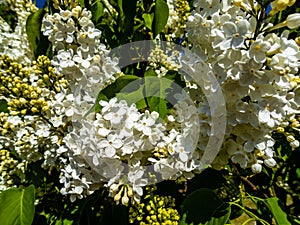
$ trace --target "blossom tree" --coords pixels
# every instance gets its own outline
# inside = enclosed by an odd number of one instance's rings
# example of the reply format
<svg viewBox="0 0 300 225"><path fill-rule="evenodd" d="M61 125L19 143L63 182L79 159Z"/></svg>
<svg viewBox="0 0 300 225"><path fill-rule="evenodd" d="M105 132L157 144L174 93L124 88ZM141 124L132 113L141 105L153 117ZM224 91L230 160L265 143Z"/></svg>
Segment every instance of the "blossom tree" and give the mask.
<svg viewBox="0 0 300 225"><path fill-rule="evenodd" d="M178 224L239 224L254 221L260 224L295 224L299 223L299 133L300 82L299 73L300 59L299 4L292 0L257 1L249 0L142 0L113 0L65 1L49 0L37 8L33 2L21 0L1 0L0 5L0 157L0 220L1 224ZM250 200L255 208L250 208Z"/></svg>

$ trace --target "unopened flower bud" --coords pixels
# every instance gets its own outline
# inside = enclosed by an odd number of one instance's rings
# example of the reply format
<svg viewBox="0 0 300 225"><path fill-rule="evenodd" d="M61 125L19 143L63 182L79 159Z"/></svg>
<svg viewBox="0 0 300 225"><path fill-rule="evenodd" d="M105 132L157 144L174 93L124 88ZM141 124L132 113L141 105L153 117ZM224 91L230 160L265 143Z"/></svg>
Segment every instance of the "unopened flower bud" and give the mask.
<svg viewBox="0 0 300 225"><path fill-rule="evenodd" d="M289 143L292 148L298 148L300 144L298 140L295 140Z"/></svg>
<svg viewBox="0 0 300 225"><path fill-rule="evenodd" d="M282 133L284 133L285 129L282 127L277 127L277 132Z"/></svg>
<svg viewBox="0 0 300 225"><path fill-rule="evenodd" d="M265 165L271 168L276 166L277 163L276 162L273 158L267 158L269 159L265 159L264 162Z"/></svg>
<svg viewBox="0 0 300 225"><path fill-rule="evenodd" d="M262 165L258 163L254 164L251 166L251 168L253 173L260 173L262 169Z"/></svg>
<svg viewBox="0 0 300 225"><path fill-rule="evenodd" d="M127 195L124 195L122 198L122 203L123 205L127 205L129 203L129 199Z"/></svg>
<svg viewBox="0 0 300 225"><path fill-rule="evenodd" d="M286 138L288 142L292 142L295 141L295 137L291 135L288 135Z"/></svg>
<svg viewBox="0 0 300 225"><path fill-rule="evenodd" d="M121 198L121 194L119 193L114 196L114 201L118 202Z"/></svg>
<svg viewBox="0 0 300 225"><path fill-rule="evenodd" d="M294 29L300 26L300 13L293 13L295 14L291 14L287 17L286 24L287 22L287 27L290 29Z"/></svg>
<svg viewBox="0 0 300 225"><path fill-rule="evenodd" d="M31 110L34 114L35 113L39 111L38 110L36 107L32 107Z"/></svg>
<svg viewBox="0 0 300 225"><path fill-rule="evenodd" d="M127 195L127 189L125 188L124 192L124 196L122 198L122 203L123 205L127 205L129 201L129 199Z"/></svg>
<svg viewBox="0 0 300 225"><path fill-rule="evenodd" d="M128 187L128 192L127 193L129 197L132 197L133 196L133 192L131 187Z"/></svg>
<svg viewBox="0 0 300 225"><path fill-rule="evenodd" d="M110 188L110 189L112 192L116 192L118 190L119 186L120 185L115 184L112 184Z"/></svg>

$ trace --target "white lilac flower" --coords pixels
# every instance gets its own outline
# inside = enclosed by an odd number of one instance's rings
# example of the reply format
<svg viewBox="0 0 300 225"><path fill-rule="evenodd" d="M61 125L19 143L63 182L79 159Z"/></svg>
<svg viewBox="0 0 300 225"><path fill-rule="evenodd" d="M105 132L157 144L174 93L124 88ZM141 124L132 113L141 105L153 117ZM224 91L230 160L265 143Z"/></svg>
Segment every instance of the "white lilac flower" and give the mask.
<svg viewBox="0 0 300 225"><path fill-rule="evenodd" d="M254 83L260 83L261 78L264 76L264 72L261 69L263 65L261 63L257 63L257 62L251 59L251 60L241 62L238 66L239 66L239 80L238 78L239 83L243 86L248 86Z"/></svg>
<svg viewBox="0 0 300 225"><path fill-rule="evenodd" d="M207 0L201 1L203 0L199 0L194 2L194 6L196 11L201 13L204 17L210 16L214 13L218 11L220 6L220 2L217 0Z"/></svg>
<svg viewBox="0 0 300 225"><path fill-rule="evenodd" d="M266 53L271 47L270 43L266 41L264 41L260 39L258 39L251 44L250 49L248 52L249 57L255 59L253 60L257 63L264 63L266 60Z"/></svg>
<svg viewBox="0 0 300 225"><path fill-rule="evenodd" d="M75 66L75 64L73 60L73 50L71 49L67 50L69 51L60 50L58 53L57 58L60 64L60 67L64 69L65 68L71 68Z"/></svg>
<svg viewBox="0 0 300 225"><path fill-rule="evenodd" d="M65 42L69 44L73 42L74 40L74 35L73 35L75 31L74 21L71 19L69 19L66 24L62 23L55 24L58 30L59 31L54 34L55 41L60 42Z"/></svg>
<svg viewBox="0 0 300 225"><path fill-rule="evenodd" d="M121 148L123 144L122 140L118 139L117 135L110 134L106 137L108 138L101 141L100 140L99 146L100 148L104 148L105 156L110 157L114 157L117 151L117 149Z"/></svg>
<svg viewBox="0 0 300 225"><path fill-rule="evenodd" d="M36 131L36 135L39 136L44 137L48 137L50 134L50 129L49 125L43 124L44 123L39 123Z"/></svg>
<svg viewBox="0 0 300 225"><path fill-rule="evenodd" d="M219 47L223 50L230 48L237 49L241 48L245 45L244 44L245 37L248 32L249 26L249 22L246 20L240 20L240 21L235 24L236 23L230 22L225 22L223 25L223 30L225 34L225 40L221 42Z"/></svg>
<svg viewBox="0 0 300 225"><path fill-rule="evenodd" d="M157 118L154 117L153 119L152 115L147 111L146 111L144 116L136 123L134 127L139 131L140 131L144 132L142 133L148 136L151 134L152 130L152 126L154 125Z"/></svg>
<svg viewBox="0 0 300 225"><path fill-rule="evenodd" d="M72 14L71 11L67 10L61 10L60 13L61 18L66 21L67 20L70 18L71 18Z"/></svg>
<svg viewBox="0 0 300 225"><path fill-rule="evenodd" d="M118 109L113 109L107 113L104 114L103 117L105 120L110 120L112 125L119 125L121 121L127 112L128 111L124 108L116 108Z"/></svg>

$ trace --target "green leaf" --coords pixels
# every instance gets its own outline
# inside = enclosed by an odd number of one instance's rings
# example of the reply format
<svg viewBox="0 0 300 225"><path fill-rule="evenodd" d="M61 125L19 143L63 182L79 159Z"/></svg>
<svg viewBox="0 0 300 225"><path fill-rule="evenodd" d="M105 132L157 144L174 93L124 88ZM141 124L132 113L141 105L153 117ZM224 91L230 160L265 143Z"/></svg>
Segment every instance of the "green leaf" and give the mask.
<svg viewBox="0 0 300 225"><path fill-rule="evenodd" d="M94 20L96 24L99 19L100 19L104 12L104 6L101 0L93 0L91 4L91 9L93 22Z"/></svg>
<svg viewBox="0 0 300 225"><path fill-rule="evenodd" d="M228 205L225 209L221 210L220 210L218 214L222 213L222 215L217 216L213 216L210 220L204 223L200 223L197 225L221 225L226 224L229 219L231 212L231 207L229 206ZM190 223L190 224L186 222L187 216L187 214L184 214L179 222L179 225L192 225L196 223Z"/></svg>
<svg viewBox="0 0 300 225"><path fill-rule="evenodd" d="M134 75L127 75L119 77L113 84L112 84L107 87L99 93L96 101L94 107L93 107L88 111L87 115L92 112L95 111L97 112L98 111L102 108L99 103L100 100L104 100L108 101L108 99L110 99L116 96L116 93L120 92L122 89L135 80L140 79L142 79Z"/></svg>
<svg viewBox="0 0 300 225"><path fill-rule="evenodd" d="M63 219L65 220L59 220L55 222L55 225L72 225L73 223L74 222L67 219Z"/></svg>
<svg viewBox="0 0 300 225"><path fill-rule="evenodd" d="M136 14L136 7L137 1L135 0L123 0L122 3L122 9L125 16L128 20L133 22L133 20Z"/></svg>
<svg viewBox="0 0 300 225"><path fill-rule="evenodd" d="M0 99L0 112L6 112L7 113L8 111L7 106L8 108L7 103L4 99Z"/></svg>
<svg viewBox="0 0 300 225"><path fill-rule="evenodd" d="M102 108L100 104L99 105L100 100L103 100L108 101L108 99L106 95L100 92L97 97L95 104L86 114L87 115L92 112L97 112L101 110Z"/></svg>
<svg viewBox="0 0 300 225"><path fill-rule="evenodd" d="M274 217L277 224L279 225L284 224L286 225L291 224L287 218L287 214L283 211L279 204L279 199L276 197L272 197L267 199L266 199L263 201L268 207L272 213Z"/></svg>
<svg viewBox="0 0 300 225"><path fill-rule="evenodd" d="M297 178L300 179L300 168L297 168L296 171Z"/></svg>
<svg viewBox="0 0 300 225"><path fill-rule="evenodd" d="M152 30L152 26L154 17L154 13L149 14L145 13L142 15L142 16L144 20L145 24L145 25L148 29Z"/></svg>
<svg viewBox="0 0 300 225"><path fill-rule="evenodd" d="M142 79L137 76L133 75L126 75L119 77L114 83L105 88L102 92L102 93L106 95L109 99L113 97L119 92L123 89L123 91L126 91L126 86L128 86L127 89L128 90L130 89L128 85L136 80L140 80Z"/></svg>
<svg viewBox="0 0 300 225"><path fill-rule="evenodd" d="M188 195L185 199L183 203L183 207L182 209L183 215L186 214L186 223L191 224L189 223L197 224L201 224L199 223L205 224L210 221L211 221L214 216L218 217L218 210L219 212L221 206L225 206L222 200L210 189L205 188L201 188L197 190ZM221 215L225 217L220 219L220 220L224 220L226 219L228 215L228 210L225 215Z"/></svg>
<svg viewBox="0 0 300 225"><path fill-rule="evenodd" d="M135 103L138 109L143 109L147 107L146 100L145 102L144 89L145 85L141 83L141 80L138 80L133 83L128 84L125 88L121 90L121 93L117 93L116 96L119 100L124 100L130 105L134 103Z"/></svg>
<svg viewBox="0 0 300 225"><path fill-rule="evenodd" d="M84 0L78 0L78 2L83 9L85 7Z"/></svg>
<svg viewBox="0 0 300 225"><path fill-rule="evenodd" d="M180 222L179 220L179 225L193 225L193 223L189 224L186 222L187 215L186 214L182 214L184 215L182 216Z"/></svg>
<svg viewBox="0 0 300 225"><path fill-rule="evenodd" d="M156 74L153 70L150 70L145 73L145 82L146 94L148 105L151 111L155 111L159 113L161 119L162 118L163 119L168 113L168 105L167 107L168 102L167 100L168 96L168 92L172 87L173 81L163 77L164 78L158 78Z"/></svg>
<svg viewBox="0 0 300 225"><path fill-rule="evenodd" d="M212 219L203 224L204 225L221 225L226 224L229 219L231 212L231 208L232 207L228 206L222 210L218 210L218 211L217 215L215 215L211 218Z"/></svg>
<svg viewBox="0 0 300 225"><path fill-rule="evenodd" d="M167 3L163 0L156 0L155 3L154 21L152 28L154 36L154 38L162 31L167 23L169 15L169 9Z"/></svg>
<svg viewBox="0 0 300 225"><path fill-rule="evenodd" d="M33 185L31 185L26 188L11 188L7 190L0 193L0 211L1 225L31 225L34 217L34 210L35 212L34 205L35 189Z"/></svg>
<svg viewBox="0 0 300 225"><path fill-rule="evenodd" d="M48 37L43 36L41 29L42 19L46 12L44 9L41 9L37 11L32 13L28 18L26 22L26 31L29 43L32 50L36 58L40 55L46 55L50 45L50 43L47 38Z"/></svg>

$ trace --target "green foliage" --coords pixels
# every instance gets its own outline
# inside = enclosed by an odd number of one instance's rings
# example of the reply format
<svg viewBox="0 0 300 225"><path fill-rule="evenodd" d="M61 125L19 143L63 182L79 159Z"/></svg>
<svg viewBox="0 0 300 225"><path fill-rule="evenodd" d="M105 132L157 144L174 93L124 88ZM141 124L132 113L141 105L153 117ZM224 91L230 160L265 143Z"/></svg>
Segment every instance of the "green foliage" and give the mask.
<svg viewBox="0 0 300 225"><path fill-rule="evenodd" d="M101 17L102 15L103 17L104 10L104 6L101 0L92 0L91 5L92 19L97 22Z"/></svg>
<svg viewBox="0 0 300 225"><path fill-rule="evenodd" d="M4 99L0 99L0 112L3 112L7 113L8 111L7 107L7 103Z"/></svg>
<svg viewBox="0 0 300 225"><path fill-rule="evenodd" d="M183 214L186 214L186 219L185 219L188 224L192 223L195 224L214 224L214 223L226 220L225 223L228 219L230 214L230 207L228 206L224 207L224 202L210 189L204 188L200 188L187 196L183 202L182 209Z"/></svg>
<svg viewBox="0 0 300 225"><path fill-rule="evenodd" d="M231 211L231 207L229 206L222 210L220 210L220 215L218 216L214 216L208 221L204 223L199 223L198 225L222 225L226 224L229 219L229 218ZM185 213L182 217L181 221L180 219L179 225L196 225L198 224L193 223L189 224L186 222L187 215Z"/></svg>
<svg viewBox="0 0 300 225"><path fill-rule="evenodd" d="M44 16L46 12L44 9L41 9L37 11L32 13L28 18L26 22L26 31L30 45L36 59L37 57L41 55L46 55L50 45L50 43L47 38L48 37L43 36L42 32L41 31L41 25L43 17Z"/></svg>
<svg viewBox="0 0 300 225"><path fill-rule="evenodd" d="M138 109L143 109L147 108L151 111L155 111L159 113L162 119L167 115L168 111L167 101L168 97L168 93L172 86L174 82L166 78L158 78L156 73L152 70L150 70L145 73L145 77L142 79L140 78L131 83L127 83L127 84L120 92L116 94L117 98L126 100L128 104L136 103ZM127 81L131 81L128 78Z"/></svg>
<svg viewBox="0 0 300 225"><path fill-rule="evenodd" d="M277 140L275 148L277 152L279 165L276 169L266 169L262 174L254 175L247 169L236 168L231 165L225 170L218 171L210 168L197 175L192 179L177 185L172 182L163 182L157 185L159 194L167 193L176 197L176 205L182 216L179 225L191 224L196 225L220 225L245 213L253 220L259 221L263 224L271 223L273 218L279 224L300 224L298 217L300 206L300 181L299 148L292 151L283 134L275 134L273 138ZM57 171L46 171L41 168L41 164L29 165L27 177L28 183L32 183L37 187L41 187L38 195L40 202L35 211L34 225L48 224L63 225L75 224L100 225L115 224L122 225L128 224L128 208L124 206L116 206L112 199L103 197L108 195L98 190L92 195L72 203L67 196L61 196L59 192L60 186ZM102 32L101 42L112 48L134 41L152 39L161 34L167 23L169 12L168 6L165 0L145 0L141 1L129 0L108 0L116 12L110 12L109 20L105 14L106 4L101 0L78 0L79 4L92 12L92 20ZM130 104L135 103L140 111L147 109L159 112L161 118L165 117L172 106L167 100L172 98L171 94L175 84L184 85L176 72L170 72L163 78L158 78L154 70L147 70L148 63L144 62L128 66L122 70L126 75L120 77L111 85L100 92L94 107L91 111L101 111L100 100L108 100L114 97L125 100ZM0 211L1 225L22 224L32 224L34 209L34 185L27 188L11 189L0 193ZM50 44L40 31L42 19L47 11L40 9L29 16L26 25L26 30L32 50L36 58L40 55L49 53ZM0 15L14 28L16 24L16 13L12 11L7 11L2 3L0 9ZM243 190L248 194L255 204L256 208L249 208L244 202ZM281 22L291 11L286 11L273 17L275 23ZM0 112L7 112L7 104L6 100L0 100ZM271 0L259 1L265 8ZM299 29L292 31L291 36L299 36ZM260 22L265 20L265 15L261 14ZM293 200L287 205L288 196ZM11 222L16 217L16 223ZM295 8L299 8L299 1ZM191 7L193 1L189 1Z"/></svg>
<svg viewBox="0 0 300 225"><path fill-rule="evenodd" d="M287 214L284 212L279 203L279 199L275 197L271 197L264 200L264 202L268 207L272 213L277 223L277 224L281 225L282 224L286 224L286 225L290 224L289 220L287 218Z"/></svg>
<svg viewBox="0 0 300 225"><path fill-rule="evenodd" d="M143 91L145 86L142 82L142 80L141 78L136 81L137 82L131 83L124 88L121 92L116 94L116 97L120 100L126 100L126 101L129 105L135 103L138 109L143 109L147 107L147 104L144 97L145 97Z"/></svg>
<svg viewBox="0 0 300 225"><path fill-rule="evenodd" d="M151 30L152 28L153 21L154 17L154 13L148 14L150 13L144 13L142 16L144 20L145 24L146 27Z"/></svg>
<svg viewBox="0 0 300 225"><path fill-rule="evenodd" d="M154 35L152 36L156 37L164 28L167 23L169 15L169 9L167 3L163 0L155 0L155 7L154 18L154 22L152 26L153 33Z"/></svg>
<svg viewBox="0 0 300 225"><path fill-rule="evenodd" d="M168 113L168 105L167 107L168 99L168 92L171 88L173 83L173 81L166 78L158 78L156 73L152 70L150 70L145 73L145 94L147 98L147 102L151 111L155 111L159 113L160 117L163 119Z"/></svg>
<svg viewBox="0 0 300 225"><path fill-rule="evenodd" d="M34 199L35 199L34 195L35 189L33 185L31 185L26 188L11 188L7 190L0 193L0 211L1 225L31 225L34 217Z"/></svg>

